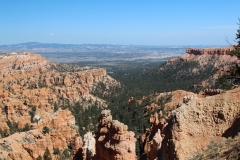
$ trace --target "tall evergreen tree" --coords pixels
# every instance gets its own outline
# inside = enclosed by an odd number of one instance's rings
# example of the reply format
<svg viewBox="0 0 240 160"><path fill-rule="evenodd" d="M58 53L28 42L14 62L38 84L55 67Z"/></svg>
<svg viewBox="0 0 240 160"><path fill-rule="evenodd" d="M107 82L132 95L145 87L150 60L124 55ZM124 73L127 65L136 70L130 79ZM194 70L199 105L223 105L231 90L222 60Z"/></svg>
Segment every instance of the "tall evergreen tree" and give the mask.
<svg viewBox="0 0 240 160"><path fill-rule="evenodd" d="M50 152L48 148L47 147L43 156L43 159L46 160L52 160L52 158Z"/></svg>
<svg viewBox="0 0 240 160"><path fill-rule="evenodd" d="M39 155L36 160L42 160L42 157Z"/></svg>
<svg viewBox="0 0 240 160"><path fill-rule="evenodd" d="M237 31L236 37L237 43L238 44L233 47L235 48L232 52L231 50L231 55L237 56L238 59L240 59L240 17L239 20L239 24L238 22L239 28Z"/></svg>

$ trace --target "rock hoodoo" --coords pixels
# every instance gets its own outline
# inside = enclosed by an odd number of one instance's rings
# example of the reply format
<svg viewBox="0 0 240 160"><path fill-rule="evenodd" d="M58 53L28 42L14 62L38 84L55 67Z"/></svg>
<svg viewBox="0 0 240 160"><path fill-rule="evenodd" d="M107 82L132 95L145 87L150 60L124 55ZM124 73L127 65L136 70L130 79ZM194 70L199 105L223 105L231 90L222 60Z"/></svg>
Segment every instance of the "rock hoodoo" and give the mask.
<svg viewBox="0 0 240 160"><path fill-rule="evenodd" d="M83 157L83 153L82 144L83 146L82 138L80 136L76 136L74 141L73 156L73 160L81 160Z"/></svg>
<svg viewBox="0 0 240 160"><path fill-rule="evenodd" d="M77 66L80 68L69 67L69 65L61 65L50 62L40 55L27 52L18 53L0 54L0 113L0 133L1 137L0 142L0 159L19 159L26 160L35 159L40 156L42 157L47 147L53 159L60 159L60 153L65 153L66 156L71 154L69 148L73 148L73 157L76 159L82 158L82 139L77 133L77 128L75 125L75 119L70 110L66 109L62 110L60 106L72 105L76 102L86 101L90 104L94 103L101 107L106 107L105 101L90 94L93 90L97 88L99 82L103 83L106 88L110 88L119 85L119 82L107 75L105 69L87 68ZM64 159L72 159L70 156Z"/></svg>
<svg viewBox="0 0 240 160"><path fill-rule="evenodd" d="M5 159L9 159L7 158L22 160L30 159L35 159L39 156L43 157L43 155L47 147L53 154L53 148L57 148L61 150L67 149L69 145L75 141L76 144L79 141L76 136L76 132L75 119L69 110L59 110L48 117L42 119L36 124L32 124L30 131L16 133L5 138L0 139L0 151L1 153L0 158ZM43 130L44 127L48 128L48 131L44 133ZM57 158L57 155L52 154L52 158L53 157ZM77 146L80 148L82 146ZM81 142L81 137L80 140Z"/></svg>
<svg viewBox="0 0 240 160"><path fill-rule="evenodd" d="M99 119L98 131L96 135L96 159L99 160L111 160L115 159L128 160L136 160L135 145L136 140L134 137L134 133L130 131L128 131L128 126L123 124L116 120L112 120L112 116L111 115L110 110L103 110Z"/></svg>
<svg viewBox="0 0 240 160"><path fill-rule="evenodd" d="M93 136L92 132L88 132L84 135L84 139L83 154L83 160L94 159L94 158L96 154L96 141L94 135Z"/></svg>

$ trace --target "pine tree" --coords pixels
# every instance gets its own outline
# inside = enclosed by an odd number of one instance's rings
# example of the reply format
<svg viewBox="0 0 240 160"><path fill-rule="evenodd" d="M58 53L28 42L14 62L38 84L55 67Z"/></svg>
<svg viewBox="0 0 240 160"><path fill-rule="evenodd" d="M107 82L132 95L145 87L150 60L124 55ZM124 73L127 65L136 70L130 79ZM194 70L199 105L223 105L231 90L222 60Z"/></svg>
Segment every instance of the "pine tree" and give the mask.
<svg viewBox="0 0 240 160"><path fill-rule="evenodd" d="M236 63L231 66L230 67L230 75L224 75L219 78L218 79L217 81L219 85L220 85L222 89L228 89L226 90L232 89L233 86L240 83L239 81L240 81L238 76L240 75L240 69L239 64ZM231 57L232 56L236 56L239 60L240 58L240 18L238 23L239 27L238 31L237 29L236 40L237 44L233 46L234 48L235 49L230 52Z"/></svg>
<svg viewBox="0 0 240 160"><path fill-rule="evenodd" d="M36 160L42 160L42 157L39 155Z"/></svg>
<svg viewBox="0 0 240 160"><path fill-rule="evenodd" d="M30 129L30 127L28 123L27 122L22 130L25 132L25 131L29 131Z"/></svg>
<svg viewBox="0 0 240 160"><path fill-rule="evenodd" d="M52 158L50 152L48 148L47 147L43 156L43 159L46 160L52 160Z"/></svg>
<svg viewBox="0 0 240 160"><path fill-rule="evenodd" d="M237 56L238 59L240 59L240 17L239 20L239 24L238 22L239 28L237 31L236 37L237 43L238 44L233 47L235 48L232 52L231 50L231 55L236 56Z"/></svg>
<svg viewBox="0 0 240 160"><path fill-rule="evenodd" d="M59 148L54 148L54 150L53 154L58 155L60 154L60 152Z"/></svg>
<svg viewBox="0 0 240 160"><path fill-rule="evenodd" d="M42 131L44 134L45 136L45 134L49 133L50 130L49 129L47 126L44 126L42 130Z"/></svg>

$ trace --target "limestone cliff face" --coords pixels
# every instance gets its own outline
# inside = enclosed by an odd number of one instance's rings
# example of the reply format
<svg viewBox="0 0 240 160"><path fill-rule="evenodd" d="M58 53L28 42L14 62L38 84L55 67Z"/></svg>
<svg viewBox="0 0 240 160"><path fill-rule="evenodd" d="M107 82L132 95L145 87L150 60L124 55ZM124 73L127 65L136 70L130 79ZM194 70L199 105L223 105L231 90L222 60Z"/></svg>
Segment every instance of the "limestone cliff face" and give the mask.
<svg viewBox="0 0 240 160"><path fill-rule="evenodd" d="M213 141L217 141L223 139L236 136L240 130L239 122L240 116L240 88L236 88L236 89L224 92L213 96L209 96L204 98L192 99L187 103L183 103L176 109L172 111L171 115L164 119L159 120L158 114L153 115L150 119L151 125L151 129L146 132L145 153L148 153L150 160L152 160L156 158L169 160L172 159L188 159L192 157L197 155L200 151L206 150L208 145Z"/></svg>
<svg viewBox="0 0 240 160"><path fill-rule="evenodd" d="M83 160L94 159L94 158L96 154L96 141L95 136L91 133L93 132L87 132L84 136L83 154Z"/></svg>
<svg viewBox="0 0 240 160"><path fill-rule="evenodd" d="M128 126L125 125L116 120L112 120L112 117L109 110L103 110L99 119L99 122L98 131L96 135L96 152L95 159L100 160L111 160L115 159L128 160L134 160L136 159L135 146L136 139L134 137L134 133L130 131L127 130Z"/></svg>

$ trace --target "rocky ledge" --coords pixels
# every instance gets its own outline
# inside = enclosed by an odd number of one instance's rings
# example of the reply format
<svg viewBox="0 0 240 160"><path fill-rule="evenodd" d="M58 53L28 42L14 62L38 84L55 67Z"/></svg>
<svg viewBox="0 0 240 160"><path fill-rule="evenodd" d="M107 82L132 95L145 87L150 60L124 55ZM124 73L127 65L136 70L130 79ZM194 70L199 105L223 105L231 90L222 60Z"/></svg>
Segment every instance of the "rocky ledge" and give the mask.
<svg viewBox="0 0 240 160"><path fill-rule="evenodd" d="M150 118L151 128L145 132L147 133L142 137L145 137L145 153L149 155L150 160L159 159L164 159L168 160L173 159L189 159L195 156L200 152L208 149L207 147L214 141L223 141L229 138L237 136L240 131L240 125L239 127L240 119L240 87L232 90L223 92L216 95L210 96L203 98L192 99L188 102L179 104L177 108L171 112L169 116L163 119L159 119L159 114L157 113Z"/></svg>

